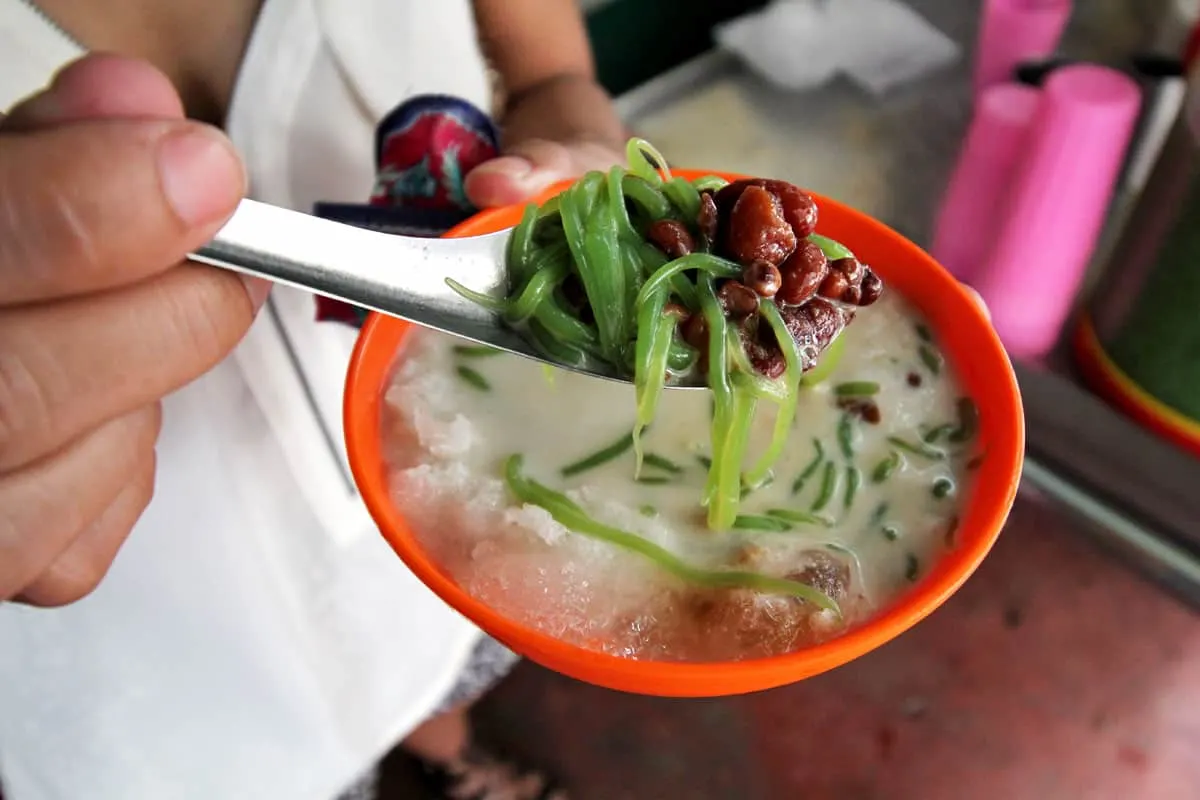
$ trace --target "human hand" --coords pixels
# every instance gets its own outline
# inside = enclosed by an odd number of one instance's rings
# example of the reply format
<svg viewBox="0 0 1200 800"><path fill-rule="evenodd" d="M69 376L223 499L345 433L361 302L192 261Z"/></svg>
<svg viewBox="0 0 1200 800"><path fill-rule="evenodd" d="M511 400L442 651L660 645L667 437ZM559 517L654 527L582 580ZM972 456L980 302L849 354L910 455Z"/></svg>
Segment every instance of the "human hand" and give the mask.
<svg viewBox="0 0 1200 800"><path fill-rule="evenodd" d="M244 191L244 171L229 142L215 129L184 120L181 102L168 80L147 64L113 56L90 56L67 67L46 90L0 116L0 601L14 599L37 605L60 605L82 598L97 585L153 494L161 398L210 369L241 339L266 295L266 283L244 282L232 273L181 263L187 254L210 238L234 210Z"/></svg>
<svg viewBox="0 0 1200 800"><path fill-rule="evenodd" d="M622 154L605 145L593 142L561 143L542 139L529 139L508 149L504 155L479 165L468 174L465 181L465 190L469 199L478 209L508 205L526 201L554 183L566 179L574 179L591 170L605 170L624 161Z"/></svg>

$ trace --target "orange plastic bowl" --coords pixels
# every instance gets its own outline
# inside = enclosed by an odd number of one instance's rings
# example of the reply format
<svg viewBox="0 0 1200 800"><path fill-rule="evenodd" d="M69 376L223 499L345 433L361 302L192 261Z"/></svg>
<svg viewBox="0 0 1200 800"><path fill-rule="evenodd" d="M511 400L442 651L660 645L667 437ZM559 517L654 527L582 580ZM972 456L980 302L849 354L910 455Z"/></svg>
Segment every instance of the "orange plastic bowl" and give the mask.
<svg viewBox="0 0 1200 800"><path fill-rule="evenodd" d="M980 440L986 454L958 527L958 543L917 584L867 623L834 640L777 657L721 663L681 663L626 659L584 649L512 621L471 596L429 557L390 498L382 442L383 394L410 324L379 314L371 316L360 334L348 373L344 411L349 456L356 482L379 529L406 565L448 604L516 652L548 668L586 682L618 690L663 696L718 696L762 690L792 683L840 666L880 646L909 629L944 603L976 569L999 535L1014 500L1023 460L1024 426L1020 396L1011 364L984 314L965 289L922 250L880 222L835 201L814 195L820 207L819 232L842 242L880 274L889 289L905 296L927 319L980 411ZM517 224L523 208L512 207L482 212L450 232L449 236L481 235ZM713 173L681 170L676 173L690 179ZM564 183L545 193L543 200L564 189ZM724 175L729 181L745 176Z"/></svg>

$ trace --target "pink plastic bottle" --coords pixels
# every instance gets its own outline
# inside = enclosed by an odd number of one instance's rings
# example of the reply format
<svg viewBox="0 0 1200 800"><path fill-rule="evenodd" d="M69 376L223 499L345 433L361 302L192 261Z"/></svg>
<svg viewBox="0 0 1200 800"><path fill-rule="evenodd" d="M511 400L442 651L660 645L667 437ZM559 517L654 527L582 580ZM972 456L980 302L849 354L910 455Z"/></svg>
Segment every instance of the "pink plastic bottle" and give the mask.
<svg viewBox="0 0 1200 800"><path fill-rule="evenodd" d="M1045 59L1055 52L1072 11L1072 0L985 0L976 48L974 86L977 98L982 90L992 85L1012 81L1015 67L1024 61Z"/></svg>
<svg viewBox="0 0 1200 800"><path fill-rule="evenodd" d="M1036 359L1051 351L1074 304L1078 289L1097 241L1138 115L1141 95L1136 82L1118 71L1092 65L1077 65L1059 69L1047 80L1028 141L1028 150L1008 198L1006 213L992 250L973 282L990 308L994 323L1011 356Z"/></svg>
<svg viewBox="0 0 1200 800"><path fill-rule="evenodd" d="M989 253L1001 223L1006 199L1023 155L1041 94L1038 89L1015 83L1006 83L987 88L980 95L954 169L942 199L936 222L931 254L959 280L970 283Z"/></svg>

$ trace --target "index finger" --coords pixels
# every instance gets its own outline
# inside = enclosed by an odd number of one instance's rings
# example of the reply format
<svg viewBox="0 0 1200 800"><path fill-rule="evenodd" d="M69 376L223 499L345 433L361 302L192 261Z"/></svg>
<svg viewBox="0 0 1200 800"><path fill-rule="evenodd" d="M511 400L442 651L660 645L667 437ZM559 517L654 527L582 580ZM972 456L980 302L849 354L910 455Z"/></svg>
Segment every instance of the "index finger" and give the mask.
<svg viewBox="0 0 1200 800"><path fill-rule="evenodd" d="M234 210L246 187L242 166L227 138L211 127L187 121L102 120L73 123L52 129L0 135L0 305L25 304L90 293L136 282L172 266L209 239Z"/></svg>

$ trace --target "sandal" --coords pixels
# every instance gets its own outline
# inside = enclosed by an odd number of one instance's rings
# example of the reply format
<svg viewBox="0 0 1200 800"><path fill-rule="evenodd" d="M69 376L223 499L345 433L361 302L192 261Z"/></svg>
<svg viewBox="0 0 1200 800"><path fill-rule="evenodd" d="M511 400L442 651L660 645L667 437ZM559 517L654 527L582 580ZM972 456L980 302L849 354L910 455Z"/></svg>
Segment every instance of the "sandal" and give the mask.
<svg viewBox="0 0 1200 800"><path fill-rule="evenodd" d="M569 800L567 794L548 777L538 772L523 770L517 765L473 748L463 757L448 765L423 763L427 785L437 798L447 800Z"/></svg>

